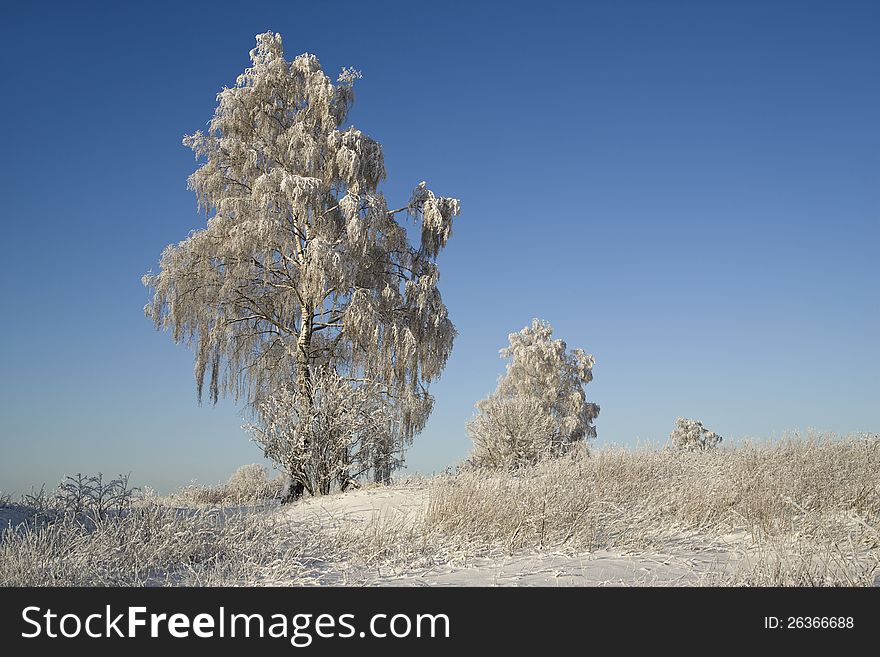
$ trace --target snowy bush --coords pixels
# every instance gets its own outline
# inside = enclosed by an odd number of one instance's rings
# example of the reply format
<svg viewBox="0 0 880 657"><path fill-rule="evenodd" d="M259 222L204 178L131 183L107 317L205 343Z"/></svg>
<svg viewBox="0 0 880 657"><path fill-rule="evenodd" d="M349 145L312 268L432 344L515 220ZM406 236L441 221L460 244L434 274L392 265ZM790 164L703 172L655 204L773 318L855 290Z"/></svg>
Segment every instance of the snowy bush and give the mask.
<svg viewBox="0 0 880 657"><path fill-rule="evenodd" d="M120 475L116 478L106 482L101 472L94 476L79 473L74 476L66 476L56 489L51 505L54 509L78 515L83 514L100 518L106 517L110 513L119 513L131 507L133 497L139 490L129 486L129 475Z"/></svg>
<svg viewBox="0 0 880 657"><path fill-rule="evenodd" d="M670 435L670 437L673 447L687 451L696 451L714 448L722 441L722 437L704 426L701 421L679 417L676 421L676 428Z"/></svg>
<svg viewBox="0 0 880 657"><path fill-rule="evenodd" d="M229 479L226 486L229 495L241 501L261 501L278 497L280 493L278 482L269 479L267 469L259 464L247 464L237 469Z"/></svg>
<svg viewBox="0 0 880 657"><path fill-rule="evenodd" d="M470 422L467 427L474 444L472 459L475 465L494 468L514 466L537 462L554 443L551 425L543 414L540 402L537 398L526 396L506 398L491 396L477 404L479 411Z"/></svg>
<svg viewBox="0 0 880 657"><path fill-rule="evenodd" d="M470 460L474 465L493 468L520 466L565 453L574 445L596 436L594 421L599 412L599 406L586 400L584 385L592 380L593 357L578 349L567 351L566 343L560 339L551 339L553 329L549 323L535 318L530 326L509 335L509 346L501 350L501 356L510 359L506 374L501 377L495 392L476 404L477 413L466 426L475 446Z"/></svg>

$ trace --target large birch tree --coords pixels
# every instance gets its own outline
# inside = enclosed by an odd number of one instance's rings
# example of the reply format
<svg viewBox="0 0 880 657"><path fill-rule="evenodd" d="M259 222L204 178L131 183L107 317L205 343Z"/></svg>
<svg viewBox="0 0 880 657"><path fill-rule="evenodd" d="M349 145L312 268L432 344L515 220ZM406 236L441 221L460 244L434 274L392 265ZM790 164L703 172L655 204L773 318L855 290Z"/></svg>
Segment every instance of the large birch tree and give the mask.
<svg viewBox="0 0 880 657"><path fill-rule="evenodd" d="M247 403L259 420L261 410L278 407L278 400L290 399L301 422L321 415L318 382L342 377L353 389L364 386L386 406L389 429L370 450L375 478L387 480L395 451L400 452L424 426L433 405L428 385L443 371L456 333L439 292L436 257L451 236L453 217L459 214L459 200L437 196L422 181L405 204L391 210L379 188L386 175L381 144L345 122L354 98L353 86L360 73L345 68L334 83L324 72L316 56L304 53L290 61L284 59L281 35L269 32L256 36L256 46L250 53L252 65L217 96L218 105L206 132L197 131L183 140L202 164L187 180L207 218L207 226L163 250L158 273L143 277L155 294L144 310L158 328L168 329L174 340L193 346L199 402L205 388L213 403L226 394ZM421 227L418 246L411 244L401 219L408 217ZM294 478L289 496L301 496L304 483Z"/></svg>

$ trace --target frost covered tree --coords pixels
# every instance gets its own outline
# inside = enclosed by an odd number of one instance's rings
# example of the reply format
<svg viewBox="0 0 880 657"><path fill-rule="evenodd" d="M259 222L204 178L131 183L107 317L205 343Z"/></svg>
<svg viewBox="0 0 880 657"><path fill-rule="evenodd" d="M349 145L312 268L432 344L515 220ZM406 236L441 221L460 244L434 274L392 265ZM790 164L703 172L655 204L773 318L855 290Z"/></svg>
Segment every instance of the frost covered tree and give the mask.
<svg viewBox="0 0 880 657"><path fill-rule="evenodd" d="M676 428L671 432L670 437L673 447L687 451L697 451L715 448L723 440L721 436L705 427L701 421L684 418L676 418Z"/></svg>
<svg viewBox="0 0 880 657"><path fill-rule="evenodd" d="M567 350L567 344L561 339L552 339L553 328L549 323L535 318L530 326L509 335L509 346L500 351L501 357L509 359L506 373L500 377L496 391L476 404L477 413L466 425L475 446L471 458L474 464L487 467L515 467L536 462L543 458L561 455L576 445L596 436L594 421L599 412L599 406L586 400L584 386L592 380L593 357L580 349Z"/></svg>
<svg viewBox="0 0 880 657"><path fill-rule="evenodd" d="M228 394L246 403L271 431L281 412L278 404L289 404L292 419L312 426L327 416L321 385L338 377L377 396L393 421L381 444L374 445L372 470L378 479L387 479L394 459L423 427L433 406L428 386L444 369L456 333L439 292L436 258L451 235L453 217L459 214L459 200L437 196L420 182L405 205L390 210L379 186L386 176L381 145L356 128L343 126L354 99L353 86L360 73L345 68L334 83L323 71L317 57L308 53L286 61L280 34L261 33L250 55L252 65L217 96L218 103L208 129L183 139L202 163L188 181L207 217L207 226L164 250L158 274L146 274L143 282L155 292L145 311L158 328L169 329L174 340L194 346L198 400L206 383L211 401ZM312 443L325 439L314 430L297 430L289 437L310 459L325 448ZM411 244L399 217L407 215L421 226L418 246ZM267 453L293 470L296 466L272 444ZM303 476L292 478L291 497L299 497L306 485Z"/></svg>

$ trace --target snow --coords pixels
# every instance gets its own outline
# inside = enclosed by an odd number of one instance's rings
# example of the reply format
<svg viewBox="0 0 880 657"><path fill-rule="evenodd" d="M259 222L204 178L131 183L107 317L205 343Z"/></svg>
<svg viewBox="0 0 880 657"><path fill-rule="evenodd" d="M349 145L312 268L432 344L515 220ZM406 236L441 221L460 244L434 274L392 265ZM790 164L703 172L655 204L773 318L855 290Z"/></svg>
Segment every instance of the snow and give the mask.
<svg viewBox="0 0 880 657"><path fill-rule="evenodd" d="M663 551L631 552L596 551L574 553L555 549L526 551L511 555L498 552L474 558L462 556L428 568L386 572L378 569L372 573L364 570L344 578L323 579L324 584L344 584L361 579L364 585L379 586L646 586L696 585L709 574L732 572L741 558L735 550L747 540L744 533L716 538L717 546L710 550L688 549L688 540L671 541L670 549ZM416 523L425 512L429 497L427 488L410 485L372 488L308 499L280 511L292 522L320 521L325 528L337 528L349 522L363 523L374 521Z"/></svg>

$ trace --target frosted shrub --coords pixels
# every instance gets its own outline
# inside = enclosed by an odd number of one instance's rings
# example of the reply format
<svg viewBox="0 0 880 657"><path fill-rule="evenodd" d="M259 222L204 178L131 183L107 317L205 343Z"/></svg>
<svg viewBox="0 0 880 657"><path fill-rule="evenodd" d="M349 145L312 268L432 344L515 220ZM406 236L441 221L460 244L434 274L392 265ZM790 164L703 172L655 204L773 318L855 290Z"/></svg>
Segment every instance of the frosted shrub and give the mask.
<svg viewBox="0 0 880 657"><path fill-rule="evenodd" d="M687 451L699 451L714 448L722 441L722 437L704 426L701 421L679 417L676 421L676 428L670 435L670 437L673 447Z"/></svg>
<svg viewBox="0 0 880 657"><path fill-rule="evenodd" d="M584 385L592 380L593 357L580 349L567 350L566 344L562 339L551 340L553 330L549 323L535 318L530 326L509 335L509 346L500 351L502 357L509 358L506 374L501 377L495 392L476 404L477 413L466 426L475 446L470 460L474 465L493 468L521 466L566 453L571 447L597 435L593 422L599 412L599 406L586 400Z"/></svg>
<svg viewBox="0 0 880 657"><path fill-rule="evenodd" d="M130 508L134 496L138 489L129 487L129 475L121 475L107 482L101 473L91 476L79 473L74 476L67 476L58 486L54 495L53 506L58 510L78 515L82 514L102 518L111 513L120 513Z"/></svg>
<svg viewBox="0 0 880 657"><path fill-rule="evenodd" d="M478 412L467 427L474 444L472 460L475 465L493 468L515 467L536 462L555 444L551 426L544 416L539 399L528 396L505 398L491 396L477 404Z"/></svg>
<svg viewBox="0 0 880 657"><path fill-rule="evenodd" d="M267 469L259 464L247 464L237 469L229 479L226 486L229 495L240 501L261 501L277 497L279 493L278 484L269 479Z"/></svg>

